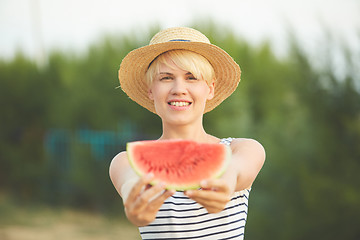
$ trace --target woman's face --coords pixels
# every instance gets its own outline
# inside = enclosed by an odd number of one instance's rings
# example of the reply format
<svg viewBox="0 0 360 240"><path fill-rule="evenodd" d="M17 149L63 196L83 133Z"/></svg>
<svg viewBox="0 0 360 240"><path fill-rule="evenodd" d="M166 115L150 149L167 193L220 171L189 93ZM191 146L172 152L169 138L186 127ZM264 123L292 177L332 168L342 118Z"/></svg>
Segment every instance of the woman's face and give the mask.
<svg viewBox="0 0 360 240"><path fill-rule="evenodd" d="M170 68L164 64L160 64L159 72L155 77L149 91L149 98L154 101L156 113L161 117L163 121L175 124L186 124L197 120L201 120L204 112L206 101L212 99L214 95L214 84L208 85L204 79L196 79L192 73L182 70L173 64Z"/></svg>

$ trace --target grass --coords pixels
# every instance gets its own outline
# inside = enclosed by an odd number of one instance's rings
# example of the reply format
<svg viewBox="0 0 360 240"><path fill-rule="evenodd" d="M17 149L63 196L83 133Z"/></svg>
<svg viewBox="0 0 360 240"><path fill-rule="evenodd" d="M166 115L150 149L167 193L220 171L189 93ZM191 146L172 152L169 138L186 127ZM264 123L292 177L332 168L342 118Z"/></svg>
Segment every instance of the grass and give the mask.
<svg viewBox="0 0 360 240"><path fill-rule="evenodd" d="M3 240L61 240L65 239L70 240L74 239L79 240L110 240L114 239L135 240L141 239L137 228L129 223L123 216L115 217L106 216L99 214L71 209L56 209L43 206L18 206L13 203L4 197L0 195L0 239Z"/></svg>

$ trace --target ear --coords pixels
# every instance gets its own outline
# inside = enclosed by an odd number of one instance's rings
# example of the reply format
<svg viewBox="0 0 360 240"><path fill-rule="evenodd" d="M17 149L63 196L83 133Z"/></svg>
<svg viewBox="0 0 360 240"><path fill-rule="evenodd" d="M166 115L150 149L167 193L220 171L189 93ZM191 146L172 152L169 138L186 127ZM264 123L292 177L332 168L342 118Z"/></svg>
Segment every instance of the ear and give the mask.
<svg viewBox="0 0 360 240"><path fill-rule="evenodd" d="M153 93L152 95L152 91L149 87L148 92L148 96L150 100L154 100Z"/></svg>
<svg viewBox="0 0 360 240"><path fill-rule="evenodd" d="M209 85L209 90L210 90L209 94L207 98L207 100L209 100L213 99L215 92L215 81L214 81L210 84Z"/></svg>

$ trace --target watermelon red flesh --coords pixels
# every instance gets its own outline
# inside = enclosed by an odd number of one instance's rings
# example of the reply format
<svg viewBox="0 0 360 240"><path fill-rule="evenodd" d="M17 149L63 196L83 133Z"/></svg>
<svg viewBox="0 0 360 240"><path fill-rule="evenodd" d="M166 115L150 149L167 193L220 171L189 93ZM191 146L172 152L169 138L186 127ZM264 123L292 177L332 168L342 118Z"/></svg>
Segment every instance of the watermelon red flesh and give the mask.
<svg viewBox="0 0 360 240"><path fill-rule="evenodd" d="M159 182L164 182L169 189L173 189L182 190L198 188L201 180L206 179L219 177L225 170L231 155L231 151L229 147L223 144L218 144L198 143L193 141L183 140L164 140L162 141L142 141L127 143L127 149L128 157L131 164L135 171L141 176L150 172L154 174L154 183Z"/></svg>

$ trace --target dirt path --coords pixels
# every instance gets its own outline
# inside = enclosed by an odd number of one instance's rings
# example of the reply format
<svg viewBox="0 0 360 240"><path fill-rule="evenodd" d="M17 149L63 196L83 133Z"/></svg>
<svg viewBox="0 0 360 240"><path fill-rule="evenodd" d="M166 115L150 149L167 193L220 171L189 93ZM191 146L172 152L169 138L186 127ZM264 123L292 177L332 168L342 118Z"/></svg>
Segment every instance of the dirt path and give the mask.
<svg viewBox="0 0 360 240"><path fill-rule="evenodd" d="M111 239L135 240L140 239L138 229L122 218L110 218L101 215L71 210L41 209L24 209L7 210L5 214L0 214L0 239L3 240L85 240L113 240Z"/></svg>

